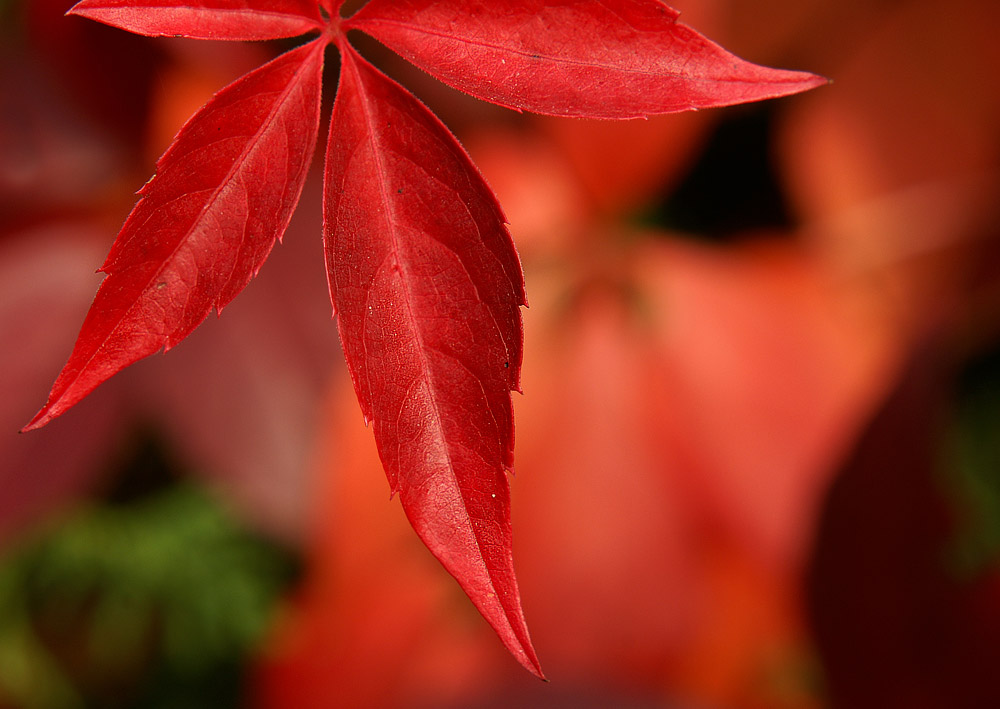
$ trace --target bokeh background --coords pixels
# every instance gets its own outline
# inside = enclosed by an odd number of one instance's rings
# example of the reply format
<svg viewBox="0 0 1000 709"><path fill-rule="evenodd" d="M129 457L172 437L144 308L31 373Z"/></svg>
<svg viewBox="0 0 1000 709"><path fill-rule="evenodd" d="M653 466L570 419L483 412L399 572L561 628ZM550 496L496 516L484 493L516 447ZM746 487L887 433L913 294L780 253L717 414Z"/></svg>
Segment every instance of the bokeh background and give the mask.
<svg viewBox="0 0 1000 709"><path fill-rule="evenodd" d="M319 159L285 240L241 297L172 352L137 363L44 430L19 436L65 360L100 279L95 270L173 133L215 90L294 43L231 44L142 38L64 15L66 0L0 1L0 707L633 707L773 709L1000 706L1000 263L1000 4L990 0L675 0L685 21L748 60L825 74L832 85L779 101L622 124L523 116L466 98L358 37L361 51L428 103L458 134L502 200L526 270L524 395L515 395L517 441L513 501L515 560L532 637L551 683L542 684L516 666L461 592L410 531L389 490L342 364L322 267ZM325 112L335 91L337 60L330 50Z"/></svg>

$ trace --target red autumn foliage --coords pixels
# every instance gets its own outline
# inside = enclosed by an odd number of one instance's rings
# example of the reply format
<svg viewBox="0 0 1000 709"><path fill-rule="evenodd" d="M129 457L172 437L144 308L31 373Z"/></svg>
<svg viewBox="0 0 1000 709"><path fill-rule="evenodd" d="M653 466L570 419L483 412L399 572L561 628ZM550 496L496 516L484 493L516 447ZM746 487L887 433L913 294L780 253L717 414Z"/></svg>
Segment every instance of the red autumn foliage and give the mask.
<svg viewBox="0 0 1000 709"><path fill-rule="evenodd" d="M428 110L359 57L346 40L346 30L364 30L442 80L495 103L542 113L595 118L627 118L753 101L803 91L825 82L816 75L764 68L742 61L677 21L677 13L658 1L583 0L541 5L513 0L481 6L454 2L368 3L353 18L341 19L339 2L309 3L145 3L140 0L82 0L70 12L144 35L216 39L276 39L318 30L320 37L279 57L223 89L185 124L158 164L101 269L107 274L47 403L24 430L44 426L127 365L181 342L214 309L219 312L246 286L285 231L305 181L318 131L324 50L332 43L341 51L341 77L327 144L324 233L330 288L347 360L366 419L374 423L376 441L392 488L421 538L458 581L521 664L541 676L522 615L512 559L507 473L513 465L513 421L509 391L519 387L524 293L519 263L499 206L456 140Z"/></svg>
<svg viewBox="0 0 1000 709"><path fill-rule="evenodd" d="M525 267L532 308L525 312L524 396L515 396L518 476L512 486L517 570L535 645L553 682L543 685L517 669L387 499L377 453L340 369L324 391L333 352L320 246L321 175L314 169L284 240L244 294L167 356L136 363L40 432L15 435L64 357L99 279L90 274L131 203L127 197L184 119L217 89L275 54L276 44L150 40L63 16L59 1L39 0L25 8L26 41L3 43L0 71L0 334L0 373L8 435L0 433L1 535L4 542L41 514L106 484L100 473L137 418L156 428L253 523L305 544L309 561L304 585L262 652L250 698L265 706L698 706L743 707L989 706L995 703L996 567L961 577L945 564L962 511L943 492L937 445L956 360L991 344L997 307L997 95L980 71L996 64L996 5L968 0L944 12L929 0L692 1L679 5L685 19L744 56L780 65L808 66L836 79L833 88L769 106L766 138L789 213L782 228L728 233L717 246L687 244L688 234L636 225L702 166L723 129L760 109L693 112L625 123L534 119L466 100L360 38L364 54L445 116L501 198ZM718 213L740 212L712 182ZM870 413L899 378L898 392L873 420ZM743 170L744 153L730 150L726 170Z"/></svg>
<svg viewBox="0 0 1000 709"><path fill-rule="evenodd" d="M600 706L677 692L728 706L803 706L800 695L782 705L769 677L793 676L806 660L796 581L809 547L809 521L833 469L826 464L851 440L858 420L879 395L888 365L887 341L851 308L850 297L805 252L776 241L735 251L692 245L647 232L628 239L606 233L585 248L532 242L526 260L534 297L526 316L526 339L539 345L526 351L524 397L516 400L520 432L514 522L528 544L518 548L519 570L539 648L556 687L535 691L508 674L481 634L472 634L461 606L425 565L415 565L403 528L372 503L379 493L368 481L379 463L369 442L349 427L349 401L334 393L329 429L337 432L316 478L328 481L319 498L307 581L288 620L278 628L258 686L261 706L280 706L285 700L312 707L340 701L358 706L475 706L493 695L497 706L565 701L575 706ZM516 198L526 179L519 169L535 142L487 137L469 142L511 207L515 225L546 218L545 233L582 238L561 206L581 204L579 186L551 153L532 174L524 199ZM400 669L391 681L376 681L384 662ZM386 603L403 587L410 590L404 607ZM548 218L537 214L540 194L550 198ZM546 263L545 248L559 253L559 264ZM384 530L379 534L351 532L348 528ZM382 641L368 638L384 626Z"/></svg>
<svg viewBox="0 0 1000 709"><path fill-rule="evenodd" d="M613 207L588 215L594 203L634 205L616 178L615 155L658 142L669 126L577 124L564 136L553 122L531 131L471 136L466 142L506 206L526 265L532 308L526 313L525 397L514 399L520 426L513 520L519 531L518 569L535 640L554 685L536 691L511 677L470 633L461 610L424 568L407 570L404 583L415 591L405 612L377 599L397 587L390 569L357 565L362 539L343 528L378 512L355 500L375 453L341 424L348 403L336 397L332 427L343 433L321 467L329 476L328 508L352 521L320 525L314 538L311 575L261 674L264 706L280 706L283 698L318 707L341 698L358 706L718 706L733 707L986 706L995 701L996 566L969 582L953 577L942 552L954 525L935 473L942 396L896 398L869 424L868 419L899 376L898 362L942 320L959 317L971 331L942 343L954 357L955 339L977 348L996 331L997 132L996 93L954 84L949 75L977 83L960 65L988 66L996 45L982 35L995 10L972 2L942 23L933 3L920 1L876 9L865 3L792 3L800 27L799 50L837 79L836 88L792 102L777 122L782 184L801 224L792 242L710 248L663 242L663 234L623 259L621 217ZM948 30L951 67L924 53L938 26ZM387 559L407 555L402 536L370 540ZM852 27L837 43L816 40L817 28L835 25ZM372 628L393 628L382 644L365 642ZM917 56L938 68L914 74L907 67ZM961 108L941 107L937 86ZM918 151L927 134L940 137Z"/></svg>

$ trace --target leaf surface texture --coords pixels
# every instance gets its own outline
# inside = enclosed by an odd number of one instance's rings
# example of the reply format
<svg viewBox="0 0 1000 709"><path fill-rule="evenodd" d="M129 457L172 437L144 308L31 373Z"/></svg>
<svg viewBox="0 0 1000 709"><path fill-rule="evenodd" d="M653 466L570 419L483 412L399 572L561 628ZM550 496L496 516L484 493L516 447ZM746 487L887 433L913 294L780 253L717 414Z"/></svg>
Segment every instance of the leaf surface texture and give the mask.
<svg viewBox="0 0 1000 709"><path fill-rule="evenodd" d="M309 0L242 0L235 2L228 0L82 0L68 12L139 34L150 36L171 36L223 40L256 40L292 37L323 28L323 22L316 3Z"/></svg>
<svg viewBox="0 0 1000 709"><path fill-rule="evenodd" d="M370 0L346 25L370 35L443 82L481 99L512 108L551 115L611 119L624 119L754 101L796 93L826 82L814 74L767 68L740 59L677 20L679 13L657 0L406 0Z"/></svg>
<svg viewBox="0 0 1000 709"><path fill-rule="evenodd" d="M349 368L365 418L372 422L379 452L391 485L419 536L462 586L517 659L531 671L542 676L525 626L512 563L508 471L512 464L513 430L510 390L518 388L522 336L519 306L525 302L520 265L497 201L463 149L438 119L421 103L343 44L341 81L333 113L326 165L324 233L329 284Z"/></svg>

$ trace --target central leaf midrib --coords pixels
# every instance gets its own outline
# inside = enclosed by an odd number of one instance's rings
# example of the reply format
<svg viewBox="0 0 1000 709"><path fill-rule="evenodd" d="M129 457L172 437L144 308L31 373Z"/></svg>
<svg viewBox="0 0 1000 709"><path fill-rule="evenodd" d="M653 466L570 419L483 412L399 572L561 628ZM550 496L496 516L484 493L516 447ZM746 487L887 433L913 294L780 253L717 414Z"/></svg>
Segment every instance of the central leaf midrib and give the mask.
<svg viewBox="0 0 1000 709"><path fill-rule="evenodd" d="M431 403L436 428L440 437L445 443L448 459L448 472L460 494L463 502L462 513L466 519L481 561L489 579L491 587L495 590L495 585L480 541L471 518L464 490L459 482L451 448L451 443L445 435L441 414L437 401L437 390L434 384L431 366L426 354L422 331L417 325L411 303L412 295L407 278L402 273L405 267L400 258L400 238L393 217L392 202L388 183L388 172L385 166L375 130L376 124L373 118L374 112L369 102L369 94L363 89L360 93L362 110L368 127L369 139L375 165L379 178L379 191L385 211L387 228L390 238L394 261L400 270L398 276L402 284L409 322L419 344L419 354L423 375L432 399ZM360 70L355 61L365 61L359 57L353 57L344 64L349 66L360 89L364 88ZM371 399L370 385L369 381L369 395Z"/></svg>
<svg viewBox="0 0 1000 709"><path fill-rule="evenodd" d="M380 19L364 20L354 24L360 29L365 25L380 25L395 26L410 32L448 40L460 44L465 44L508 53L530 59L545 60L558 64L600 69L630 75L648 77L655 79L665 75L677 80L695 83L759 84L761 80L750 77L717 77L709 75L692 75L670 68L654 69L638 69L609 63L548 54L535 50L511 47L466 36L461 36L396 20ZM771 78L765 83L773 85L796 83L803 79L788 75L787 80L777 81ZM647 30L637 30L638 34L648 34Z"/></svg>

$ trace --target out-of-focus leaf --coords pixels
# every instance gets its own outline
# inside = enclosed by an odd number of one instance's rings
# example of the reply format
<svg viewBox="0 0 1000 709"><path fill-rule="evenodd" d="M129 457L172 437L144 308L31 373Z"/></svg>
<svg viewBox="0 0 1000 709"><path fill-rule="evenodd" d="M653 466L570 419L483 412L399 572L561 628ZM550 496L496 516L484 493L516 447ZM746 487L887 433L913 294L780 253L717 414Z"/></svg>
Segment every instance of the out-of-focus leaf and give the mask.
<svg viewBox="0 0 1000 709"><path fill-rule="evenodd" d="M638 260L639 277L651 308L663 317L658 335L663 365L651 375L651 387L662 386L650 419L662 422L678 460L691 471L685 487L717 517L715 523L725 527L763 556L791 568L802 562L811 538L809 522L833 470L833 464L882 395L894 371L897 353L881 319L862 310L850 291L828 277L816 261L798 247L762 242L731 250L675 244L661 250L651 250Z"/></svg>
<svg viewBox="0 0 1000 709"><path fill-rule="evenodd" d="M643 208L670 191L696 158L718 117L718 112L706 111L651 118L647 121L612 122L604 121L566 121L555 118L539 117L537 121L546 139L564 153L584 190L589 208L612 214L620 214Z"/></svg>
<svg viewBox="0 0 1000 709"><path fill-rule="evenodd" d="M948 551L957 520L955 507L942 490L939 466L948 459L942 455L943 434L949 411L953 369L936 345L925 345L844 463L824 507L808 579L810 613L825 671L831 706L855 709L873 709L898 704L929 709L943 706L984 707L1000 703L994 671L1000 659L1000 575L995 564L976 575L957 574Z"/></svg>
<svg viewBox="0 0 1000 709"><path fill-rule="evenodd" d="M844 52L821 44L816 49L828 73L836 79L837 91L805 97L785 115L778 143L790 202L809 225L804 235L843 276L869 284L880 303L898 319L900 328L921 334L953 309L967 285L968 273L982 265L984 245L995 238L1000 211L996 197L1000 186L1000 92L984 89L982 76L968 68L1000 65L1000 47L989 29L1000 23L1000 4L961 0L944 15L932 0L917 0L880 8L865 34ZM926 52L931 44L955 48L948 52Z"/></svg>
<svg viewBox="0 0 1000 709"><path fill-rule="evenodd" d="M51 371L58 366L70 344L71 332L81 318L98 285L99 278L82 266L98 261L104 248L101 242L101 224L80 221L58 221L0 236L0 330L5 344L0 350L0 490L0 545L6 544L12 535L26 525L92 489L101 472L101 462L115 439L122 389L118 384L86 404L78 415L33 436L20 435L16 432L47 386Z"/></svg>
<svg viewBox="0 0 1000 709"><path fill-rule="evenodd" d="M30 59L45 67L48 75L75 107L76 120L84 125L89 123L125 148L121 158L137 166L142 156L139 151L150 114L149 99L158 71L163 65L163 54L158 45L145 38L94 22L66 18L65 14L73 0L35 0L29 3L19 3L25 23L23 33L26 43L23 49ZM142 165L142 172L147 174L148 166ZM122 186L126 191L134 185Z"/></svg>
<svg viewBox="0 0 1000 709"><path fill-rule="evenodd" d="M34 213L68 205L91 204L112 182L121 159L114 142L80 122L83 116L60 91L60 87L38 63L4 46L0 51L0 187L0 212L8 219L30 219ZM7 226L0 223L0 229L7 230Z"/></svg>
<svg viewBox="0 0 1000 709"><path fill-rule="evenodd" d="M64 518L60 525L7 551L0 569L0 655L7 660L0 668L0 697L15 699L16 705L72 707L121 703L145 706L150 699L172 696L176 705L192 706L192 698L231 702L240 687L229 668L244 658L259 638L274 609L274 599L290 577L290 562L276 549L245 533L218 503L191 489L176 488L125 504L88 507Z"/></svg>
<svg viewBox="0 0 1000 709"><path fill-rule="evenodd" d="M1000 349L994 347L992 351L978 356L964 368L958 378L955 395L955 419L948 428L947 465L944 480L952 489L956 509L959 515L951 554L958 572L970 577L994 566L1000 558L1000 432Z"/></svg>

